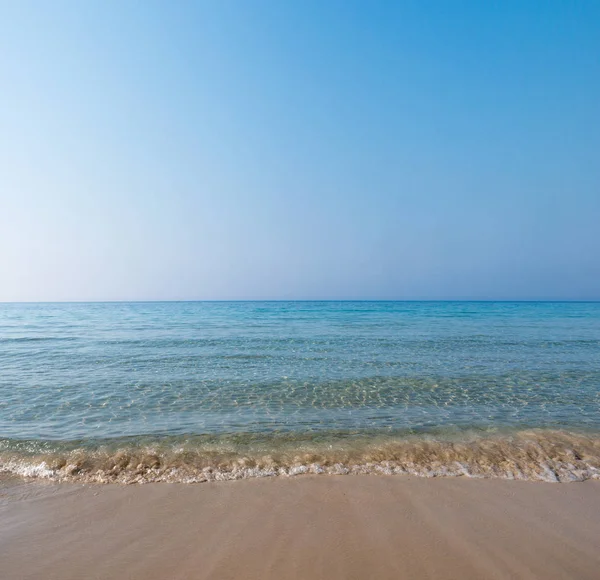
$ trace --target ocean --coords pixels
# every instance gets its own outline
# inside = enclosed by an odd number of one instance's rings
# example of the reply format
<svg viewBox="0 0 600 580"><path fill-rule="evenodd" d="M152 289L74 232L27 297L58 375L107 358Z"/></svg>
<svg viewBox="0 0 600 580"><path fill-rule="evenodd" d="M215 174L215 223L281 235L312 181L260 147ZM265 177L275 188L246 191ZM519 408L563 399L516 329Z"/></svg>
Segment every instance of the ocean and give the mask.
<svg viewBox="0 0 600 580"><path fill-rule="evenodd" d="M0 304L0 472L7 476L63 481L141 483L153 481L195 482L308 473L376 473L433 476L455 475L551 481L572 481L600 477L600 303L504 302L302 302L197 302Z"/></svg>

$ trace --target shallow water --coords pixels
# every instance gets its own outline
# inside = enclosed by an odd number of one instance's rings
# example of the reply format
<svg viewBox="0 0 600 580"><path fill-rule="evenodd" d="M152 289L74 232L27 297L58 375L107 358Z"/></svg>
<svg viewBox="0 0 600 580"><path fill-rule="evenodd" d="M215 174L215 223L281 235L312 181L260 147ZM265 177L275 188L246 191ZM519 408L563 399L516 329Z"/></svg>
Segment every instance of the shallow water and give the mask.
<svg viewBox="0 0 600 580"><path fill-rule="evenodd" d="M204 480L209 473L237 477L308 470L413 472L426 475L464 473L474 475L552 479L583 479L597 476L600 429L600 303L370 302L186 302L176 303L0 304L0 470L30 476L95 480Z"/></svg>

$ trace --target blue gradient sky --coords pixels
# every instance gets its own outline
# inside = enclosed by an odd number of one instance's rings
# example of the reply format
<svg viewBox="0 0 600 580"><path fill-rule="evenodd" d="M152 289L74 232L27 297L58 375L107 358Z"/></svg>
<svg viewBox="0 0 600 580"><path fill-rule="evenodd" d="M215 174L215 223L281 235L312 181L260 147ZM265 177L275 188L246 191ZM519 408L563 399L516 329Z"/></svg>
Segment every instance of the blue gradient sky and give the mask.
<svg viewBox="0 0 600 580"><path fill-rule="evenodd" d="M156 2L2 2L0 12L0 300L249 299L253 298L600 299L600 2L521 1L515 2Z"/></svg>

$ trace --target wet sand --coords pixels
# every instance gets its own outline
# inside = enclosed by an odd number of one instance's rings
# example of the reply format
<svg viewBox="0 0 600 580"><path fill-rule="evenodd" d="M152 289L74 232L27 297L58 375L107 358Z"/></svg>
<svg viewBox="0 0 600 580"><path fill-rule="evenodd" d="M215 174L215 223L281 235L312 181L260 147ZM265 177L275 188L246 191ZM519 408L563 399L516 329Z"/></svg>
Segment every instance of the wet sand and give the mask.
<svg viewBox="0 0 600 580"><path fill-rule="evenodd" d="M0 490L0 577L4 579L143 579L307 579L393 579L509 579L521 578L568 579L598 579L600 572L600 481L564 484L552 484L458 478L425 479L397 476L302 476L200 484L88 485L36 483L4 485Z"/></svg>

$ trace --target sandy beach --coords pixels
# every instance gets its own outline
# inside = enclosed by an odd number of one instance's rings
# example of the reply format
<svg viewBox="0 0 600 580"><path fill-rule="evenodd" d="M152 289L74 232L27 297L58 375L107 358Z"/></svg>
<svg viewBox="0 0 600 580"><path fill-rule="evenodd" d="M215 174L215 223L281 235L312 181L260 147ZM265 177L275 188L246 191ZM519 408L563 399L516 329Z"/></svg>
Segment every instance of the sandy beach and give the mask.
<svg viewBox="0 0 600 580"><path fill-rule="evenodd" d="M458 478L425 479L408 477L364 476L302 476L200 484L88 485L11 482L0 488L0 557L2 579L160 579L371 578L502 579L515 578L597 579L600 566L600 482L554 484Z"/></svg>

